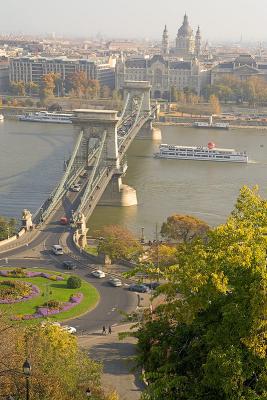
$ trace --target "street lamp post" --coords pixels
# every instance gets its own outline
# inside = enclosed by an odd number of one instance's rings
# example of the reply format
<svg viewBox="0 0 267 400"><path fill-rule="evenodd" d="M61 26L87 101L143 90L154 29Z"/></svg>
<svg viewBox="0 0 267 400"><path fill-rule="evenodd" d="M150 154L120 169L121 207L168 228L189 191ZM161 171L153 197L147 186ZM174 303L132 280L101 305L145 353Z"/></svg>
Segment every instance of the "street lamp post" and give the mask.
<svg viewBox="0 0 267 400"><path fill-rule="evenodd" d="M144 244L145 242L144 231L144 227L142 227L141 230L141 243Z"/></svg>
<svg viewBox="0 0 267 400"><path fill-rule="evenodd" d="M30 400L29 393L29 380L31 373L31 366L28 360L26 359L23 365L23 371L26 381L26 400Z"/></svg>

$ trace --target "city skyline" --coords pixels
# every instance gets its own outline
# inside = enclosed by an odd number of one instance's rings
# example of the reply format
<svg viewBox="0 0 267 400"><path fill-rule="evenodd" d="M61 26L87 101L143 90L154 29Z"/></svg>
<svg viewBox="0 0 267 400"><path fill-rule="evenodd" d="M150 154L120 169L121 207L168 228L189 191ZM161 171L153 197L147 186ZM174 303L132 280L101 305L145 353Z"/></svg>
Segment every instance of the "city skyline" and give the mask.
<svg viewBox="0 0 267 400"><path fill-rule="evenodd" d="M267 24L267 16L262 11L264 4L264 0L259 0L252 4L249 0L237 0L233 2L226 0L222 3L215 4L213 0L205 0L196 5L194 0L180 1L179 6L175 0L167 0L163 3L156 4L149 0L144 3L140 0L135 1L134 6L126 8L123 0L115 0L111 3L105 0L98 4L87 0L77 0L74 4L68 0L59 0L55 3L51 0L47 0L46 7L40 8L40 3L33 0L10 0L7 5L3 4L1 8L1 33L45 34L54 32L58 36L92 37L99 34L105 37L124 38L137 38L160 39L164 25L167 24L171 40L175 38L178 28L181 24L184 13L188 14L190 23L195 31L199 24L204 38L212 41L221 40L239 41L241 37L246 41L267 41L267 36L261 28Z"/></svg>

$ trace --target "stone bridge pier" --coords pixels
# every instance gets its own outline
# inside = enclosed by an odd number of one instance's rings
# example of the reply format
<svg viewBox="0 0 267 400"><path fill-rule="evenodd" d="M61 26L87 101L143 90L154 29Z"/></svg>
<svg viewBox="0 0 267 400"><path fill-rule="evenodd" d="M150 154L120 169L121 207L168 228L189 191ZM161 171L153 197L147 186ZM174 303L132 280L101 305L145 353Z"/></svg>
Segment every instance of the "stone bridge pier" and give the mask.
<svg viewBox="0 0 267 400"><path fill-rule="evenodd" d="M132 188L122 183L122 176L123 174L119 159L117 129L119 119L117 115L117 111L111 110L101 110L79 109L74 111L73 124L81 130L83 131L83 138L81 146L81 150L84 154L83 156L84 160L88 159L88 155L93 144L94 145L96 141L101 141L105 132L107 136L103 145L103 149L99 163L100 167L107 167L116 171L108 184L98 204L100 205L117 206L131 206L137 204L137 200L136 191Z"/></svg>
<svg viewBox="0 0 267 400"><path fill-rule="evenodd" d="M123 91L124 103L128 105L125 110L126 115L137 111L141 102L143 103L140 109L140 115L151 114L151 89L152 87L149 81L125 81L124 84ZM159 110L159 106L157 106L155 111L150 120L140 129L139 133L136 138L139 139L144 139L161 140L161 131L158 127L153 127L153 121L158 118Z"/></svg>

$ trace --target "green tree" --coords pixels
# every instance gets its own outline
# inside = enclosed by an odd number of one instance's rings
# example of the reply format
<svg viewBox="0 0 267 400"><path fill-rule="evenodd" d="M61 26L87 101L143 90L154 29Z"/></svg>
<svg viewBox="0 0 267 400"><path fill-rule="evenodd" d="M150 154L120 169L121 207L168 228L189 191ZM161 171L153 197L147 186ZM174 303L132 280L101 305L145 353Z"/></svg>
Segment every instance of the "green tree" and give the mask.
<svg viewBox="0 0 267 400"><path fill-rule="evenodd" d="M70 288L74 289L79 288L80 288L82 283L80 277L76 276L70 276L67 281L67 287Z"/></svg>
<svg viewBox="0 0 267 400"><path fill-rule="evenodd" d="M16 232L16 220L13 218L9 218L11 219L1 216L0 217L0 240L3 240L8 238L9 237L13 236Z"/></svg>
<svg viewBox="0 0 267 400"><path fill-rule="evenodd" d="M100 235L103 239L99 241L97 249L99 254L104 253L110 257L112 261L122 259L128 260L137 259L143 251L143 249L140 243L129 230L121 226L117 225L109 225L111 226L106 226L101 230Z"/></svg>
<svg viewBox="0 0 267 400"><path fill-rule="evenodd" d="M266 314L267 306L266 241L267 201L260 198L257 188L251 190L245 187L241 191L234 209L226 223L209 232L207 241L197 240L181 245L177 257L177 265L168 267L161 271L162 277L167 283L160 288L161 297L165 296L166 301L152 310L146 311L134 335L138 340L138 364L144 366L150 385L141 398L148 400L207 400L265 400L267 395L267 325Z"/></svg>
<svg viewBox="0 0 267 400"><path fill-rule="evenodd" d="M39 90L39 85L36 83L32 81L31 81L26 84L26 90L30 97L31 96L34 94L37 94Z"/></svg>
<svg viewBox="0 0 267 400"><path fill-rule="evenodd" d="M175 86L172 86L170 92L170 102L177 102L178 99L177 90Z"/></svg>
<svg viewBox="0 0 267 400"><path fill-rule="evenodd" d="M5 399L10 395L19 399L25 398L25 378L21 372L26 353L29 361L32 367L32 373L30 379L30 398L34 400L83 400L85 397L85 392L86 388L90 388L94 399L101 400L105 397L101 389L100 382L101 366L89 358L87 354L79 349L77 343L77 339L59 327L48 323L43 328L39 324L27 328L9 324L1 315L0 322L0 335L1 339L0 344L1 351L0 356L0 362L1 366L0 371L1 380L0 391L0 396Z"/></svg>
<svg viewBox="0 0 267 400"><path fill-rule="evenodd" d="M147 259L150 261L155 265L159 264L159 266L168 266L173 265L176 263L177 257L177 251L176 247L167 245L165 244L152 244L152 245L147 251Z"/></svg>
<svg viewBox="0 0 267 400"><path fill-rule="evenodd" d="M161 235L169 240L172 240L180 242L186 242L191 241L197 237L202 237L206 235L210 227L203 221L195 217L186 215L175 214L167 218L167 221L162 224L161 231Z"/></svg>

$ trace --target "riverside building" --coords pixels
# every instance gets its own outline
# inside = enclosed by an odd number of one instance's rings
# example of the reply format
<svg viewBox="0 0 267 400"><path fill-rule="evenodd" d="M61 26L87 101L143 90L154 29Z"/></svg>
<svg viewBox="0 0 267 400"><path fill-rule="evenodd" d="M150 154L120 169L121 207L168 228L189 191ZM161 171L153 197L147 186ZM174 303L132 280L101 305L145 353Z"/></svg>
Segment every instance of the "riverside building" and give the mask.
<svg viewBox="0 0 267 400"><path fill-rule="evenodd" d="M87 78L91 80L99 80L101 85L106 85L113 89L115 84L115 69L109 66L109 64L101 64L85 59L52 58L36 57L18 57L10 59L9 78L10 82L15 82L22 81L26 84L32 82L39 84L41 83L43 76L49 73L58 73L63 81L76 72L84 72Z"/></svg>

